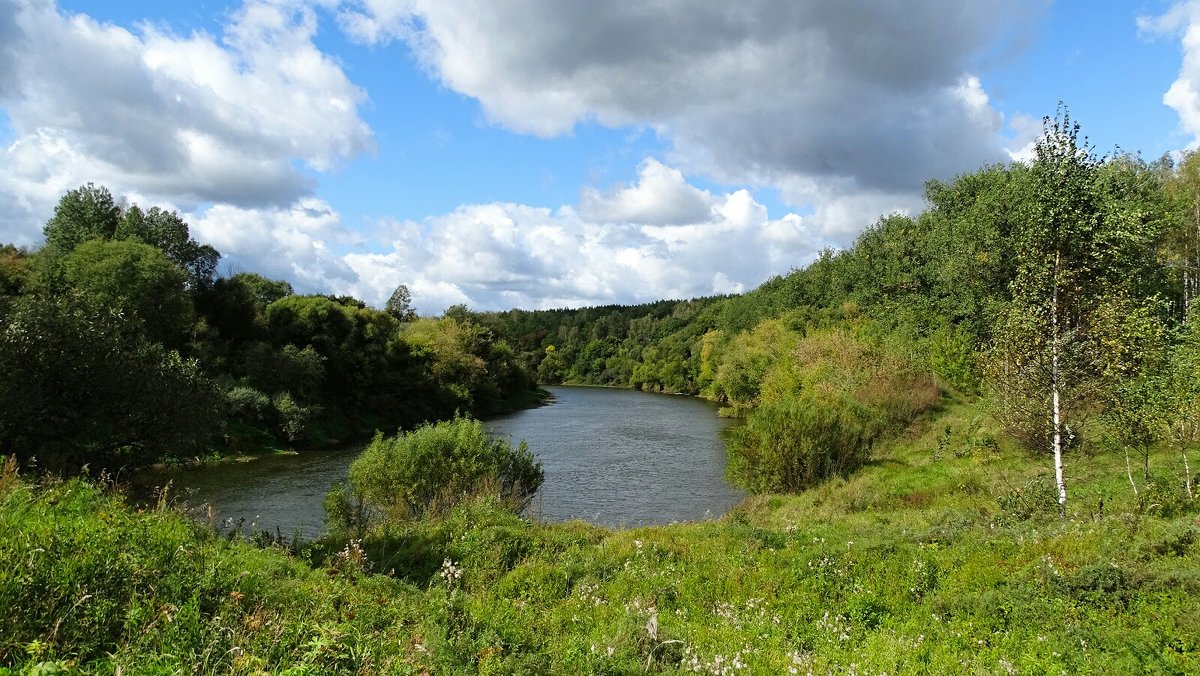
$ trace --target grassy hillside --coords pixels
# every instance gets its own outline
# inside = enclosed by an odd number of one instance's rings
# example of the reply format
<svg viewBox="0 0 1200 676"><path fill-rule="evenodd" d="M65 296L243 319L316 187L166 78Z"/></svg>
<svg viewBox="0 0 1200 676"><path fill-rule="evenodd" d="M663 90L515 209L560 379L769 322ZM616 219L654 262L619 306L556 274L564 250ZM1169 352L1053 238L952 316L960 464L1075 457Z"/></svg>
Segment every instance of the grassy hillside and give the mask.
<svg viewBox="0 0 1200 676"><path fill-rule="evenodd" d="M0 661L14 673L491 673L1178 673L1200 672L1200 519L1179 484L1176 453L1153 453L1151 470L1171 482L1143 483L1135 499L1120 456L1096 456L1073 464L1071 513L1058 519L1046 460L1009 447L978 403L954 402L918 421L905 436L877 447L873 462L847 480L836 479L798 496L755 496L721 521L613 531L581 524L532 525L482 501L440 517L391 526L350 544L316 543L290 550L220 538L168 508L133 511L111 490L96 483L21 480L10 467L0 482Z"/></svg>

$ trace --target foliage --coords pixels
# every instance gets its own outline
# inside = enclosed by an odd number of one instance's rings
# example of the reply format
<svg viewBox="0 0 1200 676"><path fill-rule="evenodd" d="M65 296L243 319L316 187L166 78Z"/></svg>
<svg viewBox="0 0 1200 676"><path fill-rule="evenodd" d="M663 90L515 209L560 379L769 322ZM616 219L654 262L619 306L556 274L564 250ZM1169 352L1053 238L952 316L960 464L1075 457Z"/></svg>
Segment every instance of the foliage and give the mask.
<svg viewBox="0 0 1200 676"><path fill-rule="evenodd" d="M0 323L0 443L0 453L14 453L27 460L35 456L54 469L76 469L85 464L102 467L140 466L163 456L188 455L206 442L215 422L217 395L211 383L201 374L197 364L144 337L114 310L88 296L70 294L62 296L24 296L16 301Z"/></svg>
<svg viewBox="0 0 1200 676"><path fill-rule="evenodd" d="M742 426L735 428L729 443L729 464L726 473L734 483L754 493L777 493L801 491L834 476L845 476L862 465L868 458L871 444L878 433L879 424L864 407L851 399L830 397L819 393L766 404L756 409Z"/></svg>
<svg viewBox="0 0 1200 676"><path fill-rule="evenodd" d="M212 284L220 254L212 246L200 244L191 238L188 226L176 212L168 212L154 206L146 213L135 205L126 210L113 239L139 241L159 249L179 268L186 273L188 286L193 289L202 289Z"/></svg>
<svg viewBox="0 0 1200 676"><path fill-rule="evenodd" d="M365 503L391 517L407 518L452 507L465 497L475 495L482 491L493 492L519 513L542 483L544 473L523 442L515 449L505 440L490 436L479 422L461 416L448 421L424 425L410 432L387 438L379 433L350 468L350 482L356 494Z"/></svg>
<svg viewBox="0 0 1200 676"><path fill-rule="evenodd" d="M121 221L121 210L108 189L89 184L67 192L56 207L54 214L44 227L47 247L59 255L70 253L78 245L89 240L110 240L115 234Z"/></svg>
<svg viewBox="0 0 1200 676"><path fill-rule="evenodd" d="M384 310L398 321L405 322L414 320L417 316L415 311L412 306L412 297L411 293L406 285L400 284L393 292L385 304Z"/></svg>
<svg viewBox="0 0 1200 676"><path fill-rule="evenodd" d="M90 240L80 244L63 259L65 279L69 286L93 297L99 302L119 313L127 314L131 320L140 322L144 331L153 339L175 347L181 346L193 320L192 304L185 292L185 274L158 249L137 242Z"/></svg>
<svg viewBox="0 0 1200 676"><path fill-rule="evenodd" d="M749 414L745 425L735 428L727 444L730 462L727 472L730 479L751 492L795 492L807 489L826 479L847 474L863 465L870 456L872 444L881 436L898 432L915 417L938 403L940 394L931 377L902 357L842 331L818 331L800 339L793 337L789 353L778 358L761 377L763 402ZM785 343L776 336L775 344Z"/></svg>
<svg viewBox="0 0 1200 676"><path fill-rule="evenodd" d="M63 457L64 467L85 463L144 463L192 453L331 444L349 438L366 438L376 429L406 427L451 416L457 410L485 413L522 405L535 392L521 362L485 328L452 322L404 336L397 318L348 296L296 295L290 284L245 271L216 279L218 251L191 238L189 227L176 211L119 204L107 189L89 184L65 194L45 228L47 246L33 253L7 245L0 248L0 312L42 326L55 335L42 346L15 334L24 324L10 326L7 360L25 360L5 374L5 397L15 405L0 412L3 445L18 444L22 457L50 453ZM54 412L41 422L13 417ZM30 385L30 396L22 402L20 378ZM167 423L173 405L180 418ZM54 387L64 388L55 405Z"/></svg>

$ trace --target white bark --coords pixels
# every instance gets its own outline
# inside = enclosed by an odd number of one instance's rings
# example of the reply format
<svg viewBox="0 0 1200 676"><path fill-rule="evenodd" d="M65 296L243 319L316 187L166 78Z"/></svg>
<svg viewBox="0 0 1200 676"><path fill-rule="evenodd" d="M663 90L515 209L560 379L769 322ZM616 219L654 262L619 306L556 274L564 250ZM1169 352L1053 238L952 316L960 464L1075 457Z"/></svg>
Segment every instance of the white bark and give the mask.
<svg viewBox="0 0 1200 676"><path fill-rule="evenodd" d="M1187 454L1185 451L1181 451L1185 472L1186 489L1189 500L1194 500L1194 496L1192 488L1192 482Z"/></svg>
<svg viewBox="0 0 1200 676"><path fill-rule="evenodd" d="M1124 447L1127 470L1127 476L1133 490L1135 496L1136 498L1139 494L1136 484L1132 475L1131 463L1128 446Z"/></svg>
<svg viewBox="0 0 1200 676"><path fill-rule="evenodd" d="M1056 256L1052 296L1051 319L1051 381L1053 432L1053 449L1057 490L1060 516L1065 516L1067 495L1063 471L1063 427L1060 385L1060 368L1059 361L1060 353L1059 298L1058 276L1061 259L1060 254Z"/></svg>

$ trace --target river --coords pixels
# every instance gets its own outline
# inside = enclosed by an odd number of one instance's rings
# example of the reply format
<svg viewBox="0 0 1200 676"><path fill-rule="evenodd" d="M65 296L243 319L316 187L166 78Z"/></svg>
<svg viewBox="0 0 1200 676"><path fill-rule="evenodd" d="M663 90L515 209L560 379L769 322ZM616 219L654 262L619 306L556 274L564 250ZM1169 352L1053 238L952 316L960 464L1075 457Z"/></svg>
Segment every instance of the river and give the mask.
<svg viewBox="0 0 1200 676"><path fill-rule="evenodd" d="M551 522L581 519L596 524L620 527L696 520L724 515L743 495L722 479L726 460L721 434L732 422L717 416L713 404L696 398L600 388L550 387L553 398L549 404L484 421L487 429L516 443L524 439L545 470L545 482L529 508L530 517ZM209 503L215 507L214 523L242 520L245 530L266 530L291 535L297 530L310 539L323 531L322 499L333 483L346 477L349 464L359 455L360 446L326 451L311 451L293 456L270 456L243 463L225 463L171 473L173 495L193 506Z"/></svg>

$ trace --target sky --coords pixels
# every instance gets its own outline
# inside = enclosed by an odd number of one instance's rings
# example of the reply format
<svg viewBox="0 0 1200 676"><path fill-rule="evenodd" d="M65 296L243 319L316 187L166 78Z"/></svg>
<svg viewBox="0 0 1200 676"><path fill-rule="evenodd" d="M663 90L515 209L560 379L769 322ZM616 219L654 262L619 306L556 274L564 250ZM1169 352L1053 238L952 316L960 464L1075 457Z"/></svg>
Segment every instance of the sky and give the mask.
<svg viewBox="0 0 1200 676"><path fill-rule="evenodd" d="M1064 103L1098 153L1137 152L1148 160L1194 148L1200 139L1200 2L995 0L921 2L792 0L587 2L548 0L185 0L0 0L0 241L37 248L43 226L64 192L93 181L129 204L178 210L195 236L222 251L221 273L254 272L289 281L299 292L349 294L380 307L399 283L409 286L418 312L432 316L457 303L479 310L570 307L743 292L809 262L825 247L848 247L861 231L889 212L920 213L924 183L1028 157L1044 118Z"/></svg>

